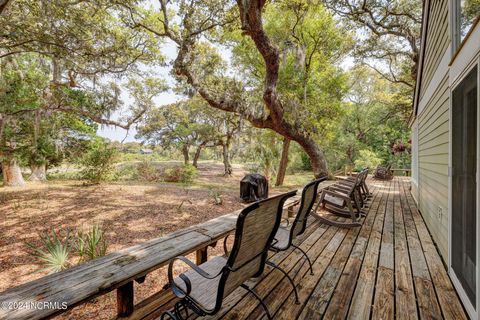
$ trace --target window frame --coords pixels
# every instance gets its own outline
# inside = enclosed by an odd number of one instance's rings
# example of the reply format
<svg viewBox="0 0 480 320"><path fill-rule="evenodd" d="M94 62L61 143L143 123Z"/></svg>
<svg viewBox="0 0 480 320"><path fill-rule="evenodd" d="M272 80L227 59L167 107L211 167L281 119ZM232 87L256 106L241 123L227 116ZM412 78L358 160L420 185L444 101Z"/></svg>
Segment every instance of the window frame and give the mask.
<svg viewBox="0 0 480 320"><path fill-rule="evenodd" d="M449 91L449 154L448 177L448 267L448 271L454 287L471 319L480 319L480 266L479 262L480 256L480 245L477 246L476 259L476 302L475 307L470 301L466 294L460 281L457 277L452 266L452 215L452 194L454 191L452 185L452 116L453 92L465 79L474 68L477 67L477 174L476 176L477 188L476 192L477 202L476 212L477 216L477 224L476 228L477 236L477 245L480 240L480 56L477 54L473 60L469 62L461 63L464 65L463 72L456 77L452 77L451 70L449 75L451 79ZM473 26L470 31L474 30Z"/></svg>
<svg viewBox="0 0 480 320"><path fill-rule="evenodd" d="M470 28L463 39L461 39L461 30L460 26L461 22L461 0L450 0L450 29L452 56L452 62L453 62L472 33L476 26L480 20L480 15L473 21Z"/></svg>

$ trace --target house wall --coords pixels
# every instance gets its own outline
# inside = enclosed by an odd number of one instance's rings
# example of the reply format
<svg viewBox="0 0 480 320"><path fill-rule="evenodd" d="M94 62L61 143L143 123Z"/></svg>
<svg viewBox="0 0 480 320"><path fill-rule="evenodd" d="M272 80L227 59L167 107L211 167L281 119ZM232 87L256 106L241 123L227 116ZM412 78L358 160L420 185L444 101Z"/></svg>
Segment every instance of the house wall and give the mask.
<svg viewBox="0 0 480 320"><path fill-rule="evenodd" d="M448 261L448 184L449 140L449 98L448 75L446 73L437 89L427 103L423 111L418 118L418 200L419 208L430 231L441 252L444 259Z"/></svg>
<svg viewBox="0 0 480 320"><path fill-rule="evenodd" d="M413 143L417 145L418 159L417 168L411 168L418 171L412 174L418 178L412 184L412 193L416 199L418 206L434 240L439 248L444 261L448 261L448 193L449 137L449 97L450 93L449 86L449 69L448 65L451 57L449 23L449 5L448 0L431 1L425 49L425 54L416 123L419 132L412 134ZM412 129L415 130L415 124Z"/></svg>
<svg viewBox="0 0 480 320"><path fill-rule="evenodd" d="M420 91L420 99L422 99L437 70L446 51L450 44L449 20L448 11L449 5L448 0L438 0L436 1L431 1L428 25L427 28L427 41L425 47L425 52L422 79L422 85Z"/></svg>

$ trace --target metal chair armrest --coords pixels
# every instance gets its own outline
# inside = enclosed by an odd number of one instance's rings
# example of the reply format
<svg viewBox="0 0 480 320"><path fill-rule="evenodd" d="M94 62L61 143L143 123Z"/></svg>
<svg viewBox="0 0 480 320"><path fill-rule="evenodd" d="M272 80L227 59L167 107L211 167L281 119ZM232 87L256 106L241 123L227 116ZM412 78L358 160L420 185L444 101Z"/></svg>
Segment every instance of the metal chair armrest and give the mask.
<svg viewBox="0 0 480 320"><path fill-rule="evenodd" d="M174 278L173 273L173 267L176 261L180 261L184 263L190 267L201 276L207 279L213 279L217 277L222 271L215 275L211 275L192 262L187 258L183 256L178 256L174 258L169 262L168 271L168 277L172 290L176 296L182 299L187 296L191 293L191 282L189 278L183 273L180 274L179 277L185 284L187 290L184 290L177 285Z"/></svg>

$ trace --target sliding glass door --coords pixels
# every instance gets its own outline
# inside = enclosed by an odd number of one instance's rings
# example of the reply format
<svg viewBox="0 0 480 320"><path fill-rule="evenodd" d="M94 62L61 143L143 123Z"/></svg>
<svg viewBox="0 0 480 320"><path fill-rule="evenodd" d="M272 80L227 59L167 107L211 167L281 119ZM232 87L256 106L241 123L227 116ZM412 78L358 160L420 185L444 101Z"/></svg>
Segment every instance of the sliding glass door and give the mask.
<svg viewBox="0 0 480 320"><path fill-rule="evenodd" d="M451 266L464 291L471 303L476 310L476 296L477 234L476 230L477 226L477 135L477 67L475 67L453 91L452 101L452 213L451 228L452 232L451 255Z"/></svg>

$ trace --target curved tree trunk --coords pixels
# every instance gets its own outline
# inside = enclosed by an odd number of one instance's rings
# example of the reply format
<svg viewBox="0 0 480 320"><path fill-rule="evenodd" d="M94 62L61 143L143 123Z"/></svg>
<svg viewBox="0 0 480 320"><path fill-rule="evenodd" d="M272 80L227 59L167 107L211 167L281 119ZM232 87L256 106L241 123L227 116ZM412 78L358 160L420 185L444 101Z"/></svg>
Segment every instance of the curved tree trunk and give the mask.
<svg viewBox="0 0 480 320"><path fill-rule="evenodd" d="M204 148L205 144L203 143L197 147L193 160L193 163L192 163L195 168L198 168L198 161L200 157L202 149Z"/></svg>
<svg viewBox="0 0 480 320"><path fill-rule="evenodd" d="M182 152L184 159L184 164L187 165L189 164L189 147L188 145L184 145L182 148Z"/></svg>
<svg viewBox="0 0 480 320"><path fill-rule="evenodd" d="M186 77L186 81L196 89L198 93L211 107L221 110L240 114L255 127L273 130L284 137L297 142L303 148L310 158L314 175L318 178L328 174L326 161L324 155L316 141L306 132L293 126L285 119L283 105L277 91L277 86L280 62L278 49L272 43L263 28L262 15L266 0L236 0L240 13L243 34L248 35L253 41L265 64L265 85L263 95L263 101L269 112L267 117L258 117L254 114L245 112L245 108L241 105L242 101L226 99L224 94L220 97L216 96L203 86L189 67L192 62L192 51L196 41L195 37L186 35L185 39L179 34L169 28L168 21L164 23L166 37L167 36L179 45L178 54L174 64L174 68L177 75ZM166 2L161 1L161 6L164 16L168 16ZM202 31L192 29L187 33L199 35Z"/></svg>
<svg viewBox="0 0 480 320"><path fill-rule="evenodd" d="M31 174L28 180L31 181L47 181L46 170L46 163L38 165L36 164L32 164L31 167Z"/></svg>
<svg viewBox="0 0 480 320"><path fill-rule="evenodd" d="M328 170L326 160L324 155L317 144L313 139L309 138L302 139L293 140L300 144L309 157L311 162L313 173L316 178L320 178L328 175Z"/></svg>
<svg viewBox="0 0 480 320"><path fill-rule="evenodd" d="M3 185L6 187L19 187L25 185L25 181L22 175L20 166L19 166L18 162L15 158L11 158L13 159L2 161Z"/></svg>
<svg viewBox="0 0 480 320"><path fill-rule="evenodd" d="M288 164L289 151L290 143L290 139L286 138L284 138L283 143L282 153L276 180L275 186L282 186L284 181Z"/></svg>
<svg viewBox="0 0 480 320"><path fill-rule="evenodd" d="M224 175L227 176L231 176L233 171L232 168L230 161L229 152L229 148L228 144L222 144L222 152L224 167Z"/></svg>

